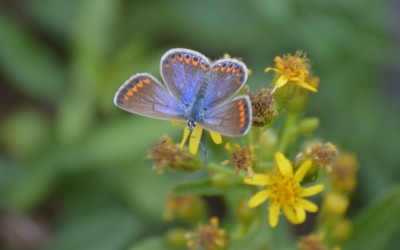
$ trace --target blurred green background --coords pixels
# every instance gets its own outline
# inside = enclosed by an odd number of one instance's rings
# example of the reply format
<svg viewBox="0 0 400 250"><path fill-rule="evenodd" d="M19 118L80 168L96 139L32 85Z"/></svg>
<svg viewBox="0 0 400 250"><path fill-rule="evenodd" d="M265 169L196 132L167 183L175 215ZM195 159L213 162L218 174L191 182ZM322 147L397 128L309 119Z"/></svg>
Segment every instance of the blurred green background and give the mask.
<svg viewBox="0 0 400 250"><path fill-rule="evenodd" d="M113 101L114 93L129 76L138 72L150 72L159 78L159 61L164 52L171 48L182 47L199 51L212 59L220 58L225 52L242 59L253 72L248 82L253 92L260 86L266 87L272 76L263 74L264 67L273 66L273 57L302 49L311 60L314 74L321 78L319 92L311 95L307 115L320 117L321 123L317 136L338 145L345 150L355 152L360 160L359 186L350 206L350 217L356 226L354 235L347 244L347 249L400 249L400 139L400 76L400 35L399 20L400 4L395 0L339 0L333 1L311 0L188 1L46 0L0 0L0 232L2 249L35 248L45 242L46 249L125 249L150 236L160 236L170 226L162 221L161 214L168 190L174 181L184 178L180 173L168 171L162 176L151 170L151 162L144 160L145 153L162 134L174 131L170 123L134 116L115 107Z"/></svg>

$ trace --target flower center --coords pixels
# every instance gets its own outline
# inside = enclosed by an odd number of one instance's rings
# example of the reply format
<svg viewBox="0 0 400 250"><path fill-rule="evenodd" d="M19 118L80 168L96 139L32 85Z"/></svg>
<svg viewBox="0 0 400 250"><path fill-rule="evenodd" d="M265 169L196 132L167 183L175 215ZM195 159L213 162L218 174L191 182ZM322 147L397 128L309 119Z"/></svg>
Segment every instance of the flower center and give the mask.
<svg viewBox="0 0 400 250"><path fill-rule="evenodd" d="M301 198L300 191L301 193L301 187L298 182L295 181L293 177L286 177L279 173L275 172L271 178L271 185L268 187L271 192L271 196L270 201L272 205L277 205L282 207L287 206L293 207L294 205L298 203Z"/></svg>
<svg viewBox="0 0 400 250"><path fill-rule="evenodd" d="M277 63L277 67L283 71L285 75L289 78L294 77L298 77L302 79L303 81L308 75L308 69L309 67L308 60L304 54L300 51L297 51L295 55L293 56L289 54L288 55L284 55L282 59L280 59Z"/></svg>

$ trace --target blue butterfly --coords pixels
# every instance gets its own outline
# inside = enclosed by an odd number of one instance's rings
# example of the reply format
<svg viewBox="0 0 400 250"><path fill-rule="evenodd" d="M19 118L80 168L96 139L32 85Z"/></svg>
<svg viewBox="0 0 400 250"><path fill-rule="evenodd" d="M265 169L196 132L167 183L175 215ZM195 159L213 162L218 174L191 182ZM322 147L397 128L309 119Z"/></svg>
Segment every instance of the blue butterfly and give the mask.
<svg viewBox="0 0 400 250"><path fill-rule="evenodd" d="M152 118L174 121L187 121L188 128L192 131L198 125L208 130L232 137L245 135L250 130L252 122L252 109L250 100L247 95L242 95L232 98L245 84L248 75L246 65L237 59L221 59L213 62L203 55L193 50L177 48L167 51L161 59L160 70L165 86L160 83L155 77L146 73L138 73L129 78L116 93L114 101L115 105L129 112Z"/></svg>

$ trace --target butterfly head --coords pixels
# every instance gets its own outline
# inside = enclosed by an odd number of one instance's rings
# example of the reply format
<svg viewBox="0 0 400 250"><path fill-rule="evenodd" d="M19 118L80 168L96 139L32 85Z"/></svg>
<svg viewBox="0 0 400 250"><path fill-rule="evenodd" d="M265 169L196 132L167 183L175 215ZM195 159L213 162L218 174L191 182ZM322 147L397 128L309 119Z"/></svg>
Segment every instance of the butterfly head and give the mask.
<svg viewBox="0 0 400 250"><path fill-rule="evenodd" d="M195 127L197 124L194 120L190 119L189 119L187 123L188 126L190 131L192 131Z"/></svg>

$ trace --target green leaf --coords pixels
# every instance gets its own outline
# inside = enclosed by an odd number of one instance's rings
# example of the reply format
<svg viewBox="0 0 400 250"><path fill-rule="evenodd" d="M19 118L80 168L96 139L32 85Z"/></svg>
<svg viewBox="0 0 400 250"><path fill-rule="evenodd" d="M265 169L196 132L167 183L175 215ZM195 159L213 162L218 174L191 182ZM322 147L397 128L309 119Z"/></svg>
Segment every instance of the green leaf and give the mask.
<svg viewBox="0 0 400 250"><path fill-rule="evenodd" d="M180 184L172 188L172 192L177 195L188 195L192 194L201 195L211 196L220 195L224 194L224 191L213 186L212 183L211 179L208 179L197 182L195 182Z"/></svg>
<svg viewBox="0 0 400 250"><path fill-rule="evenodd" d="M14 86L16 88L24 94L40 99L56 101L62 93L65 82L65 73L63 70L64 66L60 62L49 49L44 46L25 30L14 22L4 12L0 10L0 37L2 37L0 45L0 67L1 71Z"/></svg>
<svg viewBox="0 0 400 250"><path fill-rule="evenodd" d="M168 245L164 237L158 236L157 237L153 237L147 238L131 245L131 246L126 249L131 250L145 250L158 249L171 250L188 249L186 248L173 247L169 245Z"/></svg>
<svg viewBox="0 0 400 250"><path fill-rule="evenodd" d="M12 112L0 125L0 142L4 144L11 155L18 159L29 159L45 150L47 143L51 140L50 125L48 119L41 113L36 110L29 108L26 108Z"/></svg>
<svg viewBox="0 0 400 250"><path fill-rule="evenodd" d="M386 194L382 199L366 209L359 217L354 227L354 232L350 240L343 245L343 249L388 249L389 244L395 244L390 240L400 242L399 238L394 235L400 231L400 225L399 221L400 215L400 186L398 188Z"/></svg>
<svg viewBox="0 0 400 250"><path fill-rule="evenodd" d="M8 198L6 200L9 206L20 211L24 211L32 209L41 201L52 191L52 187L56 181L58 176L58 170L55 166L55 164L50 161L47 160L32 164L30 167L18 181L17 185L7 194Z"/></svg>
<svg viewBox="0 0 400 250"><path fill-rule="evenodd" d="M78 218L73 221L69 221L58 231L52 244L44 249L52 249L65 250L69 249L80 250L96 250L100 249L105 250L124 249L128 245L130 241L138 237L141 231L142 222L136 218L129 212L119 209L106 209L102 208L102 210L86 214L83 218Z"/></svg>

